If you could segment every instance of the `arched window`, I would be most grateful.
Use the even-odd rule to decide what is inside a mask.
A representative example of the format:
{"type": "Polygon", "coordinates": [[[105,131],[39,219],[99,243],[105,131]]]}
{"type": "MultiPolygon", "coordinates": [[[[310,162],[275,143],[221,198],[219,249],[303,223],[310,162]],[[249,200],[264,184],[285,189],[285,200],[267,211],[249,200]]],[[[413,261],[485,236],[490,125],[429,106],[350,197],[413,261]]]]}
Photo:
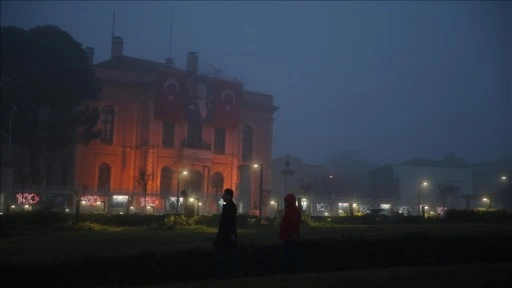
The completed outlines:
{"type": "Polygon", "coordinates": [[[111,170],[111,166],[105,163],[101,163],[98,169],[98,174],[97,189],[99,193],[108,193],[110,190],[111,170]]]}
{"type": "Polygon", "coordinates": [[[164,167],[161,169],[160,180],[160,194],[163,195],[170,195],[171,191],[171,169],[168,167],[164,167]]]}
{"type": "Polygon", "coordinates": [[[113,144],[113,137],[114,121],[115,117],[114,113],[114,109],[111,105],[106,105],[102,107],[101,111],[100,122],[102,131],[101,138],[100,138],[102,143],[105,144],[113,144]]]}
{"type": "Polygon", "coordinates": [[[242,159],[244,163],[252,162],[253,154],[253,128],[250,126],[246,125],[243,127],[242,134],[242,159]]]}

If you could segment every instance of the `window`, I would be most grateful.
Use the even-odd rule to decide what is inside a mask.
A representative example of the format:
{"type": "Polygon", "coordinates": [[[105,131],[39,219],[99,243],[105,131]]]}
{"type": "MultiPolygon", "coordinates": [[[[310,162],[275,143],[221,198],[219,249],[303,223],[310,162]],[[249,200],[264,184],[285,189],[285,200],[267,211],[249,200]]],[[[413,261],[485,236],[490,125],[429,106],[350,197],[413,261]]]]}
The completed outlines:
{"type": "Polygon", "coordinates": [[[214,133],[214,153],[219,154],[225,154],[226,136],[226,130],[223,128],[215,128],[214,133]]]}
{"type": "Polygon", "coordinates": [[[98,172],[98,176],[97,189],[99,193],[109,193],[111,173],[111,166],[105,163],[101,163],[99,167],[98,172]]]}
{"type": "Polygon", "coordinates": [[[197,148],[201,147],[202,141],[202,125],[200,124],[194,123],[190,123],[188,124],[187,143],[187,147],[190,147],[197,148]]]}
{"type": "Polygon", "coordinates": [[[114,117],[114,109],[111,105],[107,105],[102,107],[101,112],[100,121],[102,132],[100,140],[101,140],[101,143],[106,144],[112,144],[113,142],[114,117]]]}
{"type": "Polygon", "coordinates": [[[252,162],[253,152],[253,128],[249,126],[245,125],[243,129],[242,142],[242,158],[244,162],[245,163],[250,162],[248,163],[252,162]]]}
{"type": "Polygon", "coordinates": [[[171,169],[168,167],[164,167],[161,169],[160,182],[160,194],[163,195],[170,195],[171,191],[171,169]]]}
{"type": "Polygon", "coordinates": [[[165,148],[174,148],[175,127],[175,124],[172,122],[164,122],[162,126],[162,146],[165,148]]]}

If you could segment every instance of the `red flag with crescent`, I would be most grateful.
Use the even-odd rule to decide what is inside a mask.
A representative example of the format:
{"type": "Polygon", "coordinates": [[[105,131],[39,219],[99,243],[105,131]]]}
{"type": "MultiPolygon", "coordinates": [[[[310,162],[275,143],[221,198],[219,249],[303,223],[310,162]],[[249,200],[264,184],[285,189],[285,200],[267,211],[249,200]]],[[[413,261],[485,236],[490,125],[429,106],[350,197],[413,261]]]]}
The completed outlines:
{"type": "Polygon", "coordinates": [[[235,128],[239,124],[240,118],[240,109],[241,107],[243,83],[224,80],[217,80],[216,90],[214,102],[215,102],[215,108],[214,113],[213,126],[219,128],[235,128]]]}
{"type": "Polygon", "coordinates": [[[155,104],[155,118],[160,120],[169,121],[176,121],[184,119],[184,103],[186,80],[186,74],[178,71],[164,70],[158,70],[157,79],[157,94],[154,102],[155,104]]]}

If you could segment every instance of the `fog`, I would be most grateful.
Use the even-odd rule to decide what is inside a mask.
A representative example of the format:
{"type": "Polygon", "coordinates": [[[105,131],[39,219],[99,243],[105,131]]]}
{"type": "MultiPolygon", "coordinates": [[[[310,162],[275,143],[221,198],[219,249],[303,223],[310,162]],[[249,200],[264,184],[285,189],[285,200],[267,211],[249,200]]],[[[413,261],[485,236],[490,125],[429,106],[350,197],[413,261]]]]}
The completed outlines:
{"type": "Polygon", "coordinates": [[[274,95],[274,104],[280,108],[275,115],[273,153],[274,158],[290,153],[308,162],[318,164],[325,162],[332,154],[350,149],[377,163],[394,163],[414,158],[441,159],[446,153],[453,153],[467,162],[473,163],[512,156],[512,3],[508,1],[489,1],[375,2],[365,1],[241,2],[151,1],[88,2],[1,1],[1,26],[12,25],[28,29],[38,25],[53,24],[68,32],[79,42],[95,49],[95,63],[109,59],[112,33],[124,38],[124,53],[129,56],[163,62],[170,53],[178,67],[185,67],[187,52],[198,51],[200,69],[221,68],[230,77],[243,79],[245,89],[274,95]]]}

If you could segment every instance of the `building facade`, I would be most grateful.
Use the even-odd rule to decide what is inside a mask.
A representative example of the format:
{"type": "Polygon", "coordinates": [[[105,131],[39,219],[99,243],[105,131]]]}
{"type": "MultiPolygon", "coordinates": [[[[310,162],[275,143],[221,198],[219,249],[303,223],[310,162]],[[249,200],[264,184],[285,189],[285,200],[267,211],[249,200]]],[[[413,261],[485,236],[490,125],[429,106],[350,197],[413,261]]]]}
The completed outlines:
{"type": "MultiPolygon", "coordinates": [[[[248,168],[254,163],[270,163],[272,158],[272,141],[274,114],[278,109],[273,103],[273,96],[244,90],[243,83],[198,74],[198,52],[188,52],[186,69],[177,69],[170,58],[161,63],[127,56],[123,54],[123,38],[116,36],[112,37],[111,58],[94,65],[96,76],[102,87],[99,99],[87,104],[99,110],[100,118],[96,127],[102,131],[100,138],[87,144],[78,144],[65,151],[44,154],[41,159],[41,175],[46,188],[58,186],[69,187],[71,191],[60,200],[65,209],[73,208],[78,198],[83,211],[107,211],[111,213],[182,213],[187,212],[213,214],[220,212],[222,190],[228,187],[233,188],[240,213],[263,215],[269,203],[261,203],[269,197],[262,197],[261,192],[269,194],[270,178],[270,165],[263,165],[259,174],[248,168]]],[[[90,63],[93,63],[94,49],[87,48],[90,63]]]]}

